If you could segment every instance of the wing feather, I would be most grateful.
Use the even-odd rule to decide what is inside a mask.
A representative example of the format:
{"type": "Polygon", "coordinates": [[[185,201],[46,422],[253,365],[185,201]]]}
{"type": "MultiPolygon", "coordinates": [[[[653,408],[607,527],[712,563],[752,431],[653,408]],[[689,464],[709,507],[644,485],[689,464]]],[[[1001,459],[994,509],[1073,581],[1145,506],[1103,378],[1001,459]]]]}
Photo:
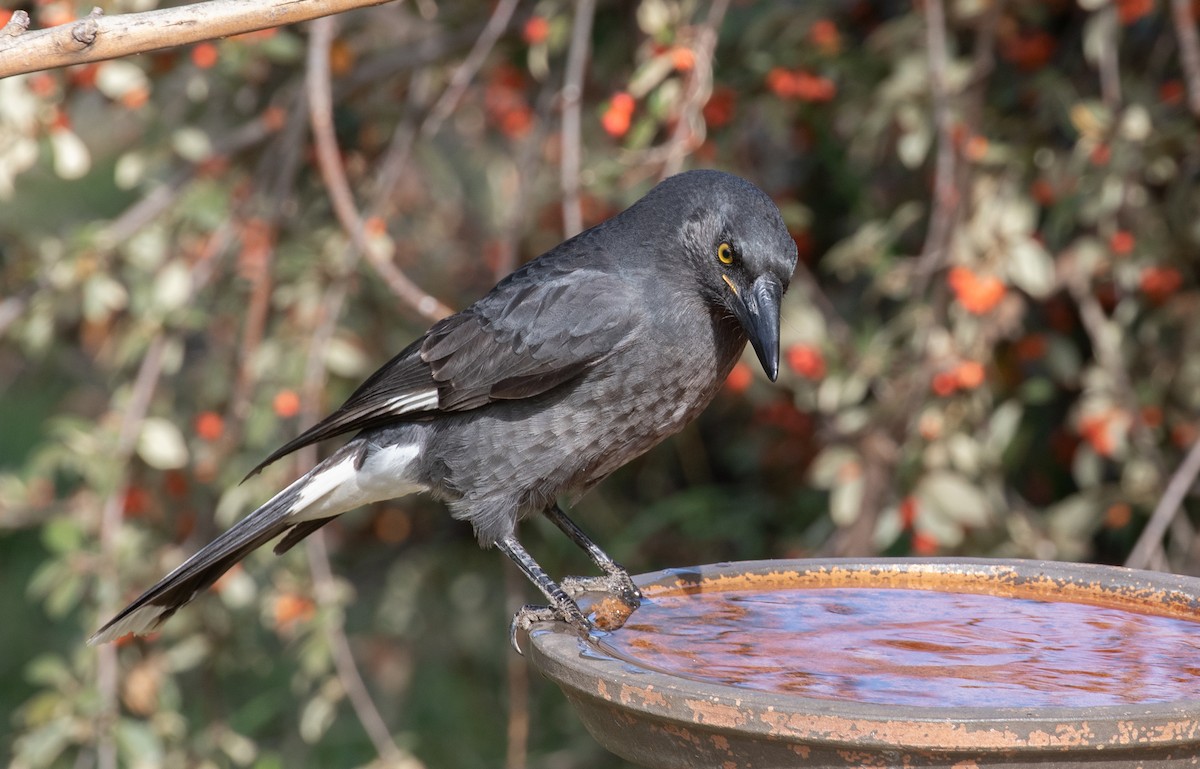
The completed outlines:
{"type": "Polygon", "coordinates": [[[617,348],[635,325],[635,296],[628,285],[616,277],[590,269],[560,270],[530,269],[515,274],[469,308],[438,323],[372,375],[337,410],[271,454],[251,474],[297,449],[342,434],[396,421],[425,419],[439,412],[461,411],[483,407],[496,401],[535,397],[578,377],[617,348]]]}

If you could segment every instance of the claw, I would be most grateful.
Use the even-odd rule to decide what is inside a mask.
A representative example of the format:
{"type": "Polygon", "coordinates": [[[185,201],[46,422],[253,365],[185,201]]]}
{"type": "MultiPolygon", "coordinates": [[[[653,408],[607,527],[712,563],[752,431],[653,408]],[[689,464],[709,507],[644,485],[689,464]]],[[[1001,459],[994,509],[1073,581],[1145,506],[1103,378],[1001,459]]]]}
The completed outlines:
{"type": "Polygon", "coordinates": [[[567,623],[584,635],[592,631],[592,626],[574,601],[569,599],[565,604],[558,606],[542,606],[527,604],[521,607],[514,616],[510,625],[510,643],[517,653],[524,656],[519,640],[519,635],[522,631],[527,637],[533,625],[538,623],[558,621],[567,623]]]}
{"type": "Polygon", "coordinates": [[[533,625],[540,622],[547,622],[556,619],[550,607],[527,604],[521,607],[514,615],[510,627],[510,644],[519,655],[524,656],[524,652],[519,641],[519,634],[524,633],[527,638],[533,625]]]}

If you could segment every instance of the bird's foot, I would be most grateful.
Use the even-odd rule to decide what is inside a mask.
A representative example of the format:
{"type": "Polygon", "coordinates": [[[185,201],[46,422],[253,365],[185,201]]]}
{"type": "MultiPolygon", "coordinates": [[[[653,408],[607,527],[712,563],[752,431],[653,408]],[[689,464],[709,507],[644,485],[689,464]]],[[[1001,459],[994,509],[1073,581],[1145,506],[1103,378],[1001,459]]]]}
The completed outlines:
{"type": "Polygon", "coordinates": [[[642,604],[643,596],[628,574],[622,570],[614,570],[602,576],[592,577],[568,577],[562,580],[560,585],[567,594],[575,598],[586,593],[604,593],[605,597],[589,606],[594,627],[606,631],[613,631],[622,627],[627,619],[642,604]]]}
{"type": "Polygon", "coordinates": [[[564,591],[574,599],[586,593],[606,593],[621,600],[632,610],[637,608],[641,604],[643,597],[641,592],[625,570],[617,570],[601,576],[589,577],[573,576],[562,579],[560,584],[564,591]]]}
{"type": "Polygon", "coordinates": [[[518,654],[525,655],[519,643],[519,634],[528,635],[532,627],[537,623],[560,621],[573,626],[576,630],[585,635],[592,630],[592,625],[572,599],[568,598],[557,606],[542,606],[527,604],[516,612],[510,626],[510,643],[518,654]]]}

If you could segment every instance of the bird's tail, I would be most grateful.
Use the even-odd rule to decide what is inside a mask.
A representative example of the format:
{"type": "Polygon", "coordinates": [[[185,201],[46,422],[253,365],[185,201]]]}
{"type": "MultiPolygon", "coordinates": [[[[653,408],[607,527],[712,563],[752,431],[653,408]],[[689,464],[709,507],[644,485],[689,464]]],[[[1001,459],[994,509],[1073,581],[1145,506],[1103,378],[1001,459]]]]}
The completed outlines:
{"type": "Polygon", "coordinates": [[[367,441],[360,439],[348,444],[315,467],[195,554],[126,607],[88,639],[89,646],[111,641],[130,633],[141,634],[153,630],[248,554],[281,534],[283,538],[274,549],[277,554],[284,552],[337,515],[354,507],[414,490],[394,483],[403,477],[401,464],[394,459],[410,459],[415,450],[403,446],[381,450],[367,441]],[[379,483],[390,472],[395,472],[392,484],[379,483]]]}
{"type": "Polygon", "coordinates": [[[146,633],[158,626],[203,590],[209,587],[224,573],[254,550],[289,528],[288,517],[306,478],[301,478],[203,548],[132,602],[87,640],[90,645],[112,641],[130,633],[146,633]]]}

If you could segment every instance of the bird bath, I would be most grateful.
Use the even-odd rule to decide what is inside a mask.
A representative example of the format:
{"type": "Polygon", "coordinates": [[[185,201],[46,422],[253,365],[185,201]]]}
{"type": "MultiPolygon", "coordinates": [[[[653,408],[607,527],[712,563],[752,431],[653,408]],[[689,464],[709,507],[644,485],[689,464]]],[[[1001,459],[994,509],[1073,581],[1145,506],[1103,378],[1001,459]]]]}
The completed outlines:
{"type": "Polygon", "coordinates": [[[558,684],[593,736],[610,751],[646,767],[936,767],[1167,767],[1200,765],[1200,579],[1094,565],[1012,560],[882,559],[829,559],[733,563],[664,571],[635,578],[647,599],[621,630],[582,639],[562,623],[537,624],[526,641],[532,666],[558,684]]]}

